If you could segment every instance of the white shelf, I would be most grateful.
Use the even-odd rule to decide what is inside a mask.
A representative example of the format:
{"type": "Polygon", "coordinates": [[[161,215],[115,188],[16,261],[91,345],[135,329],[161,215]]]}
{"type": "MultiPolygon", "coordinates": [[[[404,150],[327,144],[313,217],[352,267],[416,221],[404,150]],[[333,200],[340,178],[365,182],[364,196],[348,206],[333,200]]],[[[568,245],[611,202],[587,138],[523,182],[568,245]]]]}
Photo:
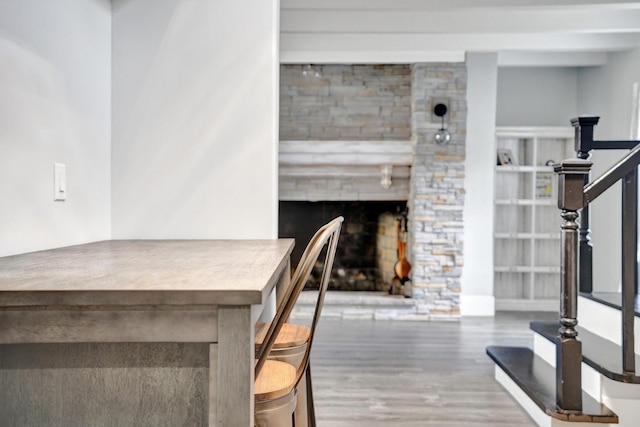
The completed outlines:
{"type": "Polygon", "coordinates": [[[575,158],[573,147],[574,130],[569,128],[526,127],[496,128],[496,147],[500,152],[500,159],[514,164],[495,165],[495,198],[494,202],[495,216],[494,241],[494,295],[496,299],[496,308],[504,310],[541,309],[559,309],[560,260],[560,212],[557,208],[557,179],[552,167],[544,165],[549,160],[557,163],[568,158],[575,158]]]}
{"type": "Polygon", "coordinates": [[[575,135],[575,130],[571,127],[552,127],[512,126],[504,126],[500,127],[496,127],[496,134],[497,138],[530,138],[528,139],[537,138],[550,138],[573,139],[575,135]]]}

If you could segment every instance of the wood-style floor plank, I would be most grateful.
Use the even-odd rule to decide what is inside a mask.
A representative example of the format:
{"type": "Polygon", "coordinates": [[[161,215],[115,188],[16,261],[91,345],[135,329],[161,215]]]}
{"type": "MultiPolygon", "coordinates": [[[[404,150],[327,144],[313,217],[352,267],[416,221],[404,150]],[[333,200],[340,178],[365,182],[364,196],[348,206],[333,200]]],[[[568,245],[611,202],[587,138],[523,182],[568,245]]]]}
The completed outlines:
{"type": "Polygon", "coordinates": [[[531,426],[536,425],[494,379],[494,364],[485,353],[486,345],[510,345],[531,346],[533,336],[527,324],[531,320],[557,320],[557,313],[521,313],[500,313],[494,318],[464,318],[458,322],[403,322],[364,320],[321,319],[315,339],[311,362],[318,427],[398,427],[531,426]]]}

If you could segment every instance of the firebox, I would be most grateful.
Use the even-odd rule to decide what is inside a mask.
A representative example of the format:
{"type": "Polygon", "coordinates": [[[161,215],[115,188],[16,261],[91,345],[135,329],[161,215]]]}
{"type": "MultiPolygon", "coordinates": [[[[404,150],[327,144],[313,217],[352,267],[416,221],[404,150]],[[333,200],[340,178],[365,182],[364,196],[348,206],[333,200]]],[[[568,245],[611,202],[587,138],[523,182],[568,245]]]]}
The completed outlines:
{"type": "MultiPolygon", "coordinates": [[[[406,210],[406,201],[281,201],[279,205],[279,237],[291,237],[296,239],[296,245],[292,257],[292,268],[296,267],[307,244],[318,228],[332,219],[340,215],[345,218],[341,233],[329,287],[330,290],[358,291],[389,291],[394,274],[394,265],[397,260],[397,235],[395,227],[396,221],[406,210]]],[[[308,287],[313,287],[318,277],[312,277],[308,287]]]]}

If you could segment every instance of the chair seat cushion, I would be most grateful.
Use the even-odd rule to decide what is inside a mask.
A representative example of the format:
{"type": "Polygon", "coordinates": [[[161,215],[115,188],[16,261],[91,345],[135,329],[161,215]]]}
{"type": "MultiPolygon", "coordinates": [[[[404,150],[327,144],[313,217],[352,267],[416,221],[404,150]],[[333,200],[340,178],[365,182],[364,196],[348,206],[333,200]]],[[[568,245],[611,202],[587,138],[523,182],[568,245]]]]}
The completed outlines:
{"type": "Polygon", "coordinates": [[[261,401],[275,399],[286,395],[293,390],[296,378],[296,370],[294,366],[288,363],[271,360],[266,361],[255,381],[254,388],[255,401],[261,401]]]}
{"type": "MultiPolygon", "coordinates": [[[[309,339],[312,330],[307,326],[289,323],[284,323],[276,338],[273,348],[278,349],[297,347],[305,344],[309,339]]],[[[255,342],[257,346],[261,346],[270,325],[270,323],[258,323],[256,326],[255,342]]]]}

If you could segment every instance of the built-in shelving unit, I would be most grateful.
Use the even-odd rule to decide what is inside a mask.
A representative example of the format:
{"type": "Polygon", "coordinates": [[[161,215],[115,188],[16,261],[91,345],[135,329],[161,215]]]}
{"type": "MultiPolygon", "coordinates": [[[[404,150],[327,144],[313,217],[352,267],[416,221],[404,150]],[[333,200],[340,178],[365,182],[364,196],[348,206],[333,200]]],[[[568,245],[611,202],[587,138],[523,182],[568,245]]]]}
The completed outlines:
{"type": "Polygon", "coordinates": [[[560,213],[557,207],[557,180],[551,164],[575,157],[573,146],[574,128],[546,127],[497,127],[496,135],[494,254],[494,292],[497,310],[536,310],[557,311],[560,281],[560,213]]]}

